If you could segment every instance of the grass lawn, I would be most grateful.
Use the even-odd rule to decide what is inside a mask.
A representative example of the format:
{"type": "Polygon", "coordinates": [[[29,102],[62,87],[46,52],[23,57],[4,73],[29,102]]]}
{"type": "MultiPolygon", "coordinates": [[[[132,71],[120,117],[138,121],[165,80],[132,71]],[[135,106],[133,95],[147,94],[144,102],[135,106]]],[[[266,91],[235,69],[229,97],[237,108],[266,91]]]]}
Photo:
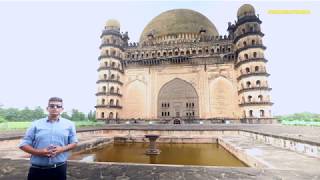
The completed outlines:
{"type": "MultiPolygon", "coordinates": [[[[0,123],[0,131],[12,130],[19,129],[27,129],[31,124],[31,122],[3,122],[5,123],[0,123]]],[[[75,121],[76,127],[84,127],[97,126],[105,124],[103,123],[105,122],[101,122],[83,121],[75,121]]]]}

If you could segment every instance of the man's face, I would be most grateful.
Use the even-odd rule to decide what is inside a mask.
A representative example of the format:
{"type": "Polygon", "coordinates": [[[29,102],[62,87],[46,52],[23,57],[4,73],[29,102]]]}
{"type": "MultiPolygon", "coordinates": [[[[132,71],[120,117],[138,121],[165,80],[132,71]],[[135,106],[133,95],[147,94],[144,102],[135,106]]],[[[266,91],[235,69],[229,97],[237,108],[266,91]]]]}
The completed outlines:
{"type": "Polygon", "coordinates": [[[56,115],[54,116],[60,115],[60,114],[63,110],[62,102],[52,101],[51,100],[48,104],[47,110],[49,113],[49,115],[56,115]]]}

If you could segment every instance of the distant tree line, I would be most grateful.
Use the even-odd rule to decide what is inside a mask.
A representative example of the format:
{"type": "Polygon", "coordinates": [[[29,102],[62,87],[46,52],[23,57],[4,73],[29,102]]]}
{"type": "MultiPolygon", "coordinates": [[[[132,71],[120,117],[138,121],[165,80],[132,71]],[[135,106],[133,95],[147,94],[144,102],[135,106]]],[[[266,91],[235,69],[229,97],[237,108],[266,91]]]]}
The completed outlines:
{"type": "Polygon", "coordinates": [[[288,115],[284,115],[276,116],[277,119],[281,121],[311,121],[320,122],[320,114],[318,114],[307,112],[303,112],[301,113],[297,113],[288,115]]]}
{"type": "MultiPolygon", "coordinates": [[[[0,124],[1,122],[10,121],[31,121],[42,118],[46,117],[47,115],[44,110],[40,107],[36,107],[35,109],[31,109],[27,107],[23,109],[13,108],[1,108],[0,106],[0,124]]],[[[68,119],[75,121],[84,121],[82,120],[91,121],[95,121],[95,112],[91,111],[87,114],[83,113],[76,109],[73,109],[69,115],[67,112],[63,112],[61,116],[68,119]]]]}

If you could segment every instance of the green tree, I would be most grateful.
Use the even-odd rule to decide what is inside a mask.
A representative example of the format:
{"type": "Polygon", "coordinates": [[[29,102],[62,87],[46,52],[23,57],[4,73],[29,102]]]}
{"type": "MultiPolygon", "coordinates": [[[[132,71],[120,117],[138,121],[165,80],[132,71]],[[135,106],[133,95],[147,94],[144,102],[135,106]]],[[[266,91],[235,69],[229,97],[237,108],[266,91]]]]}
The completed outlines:
{"type": "Polygon", "coordinates": [[[87,120],[85,114],[81,112],[76,109],[72,109],[71,120],[76,121],[87,120]]]}
{"type": "Polygon", "coordinates": [[[95,116],[96,112],[91,110],[90,111],[87,116],[88,120],[92,121],[96,121],[96,117],[95,116]]]}

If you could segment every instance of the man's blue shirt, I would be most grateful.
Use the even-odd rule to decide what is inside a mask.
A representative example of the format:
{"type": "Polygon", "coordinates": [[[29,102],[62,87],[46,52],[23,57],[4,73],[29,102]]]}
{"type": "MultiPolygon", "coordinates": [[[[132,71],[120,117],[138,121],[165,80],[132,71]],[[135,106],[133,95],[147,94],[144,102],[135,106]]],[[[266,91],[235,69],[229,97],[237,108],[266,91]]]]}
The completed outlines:
{"type": "MultiPolygon", "coordinates": [[[[76,134],[75,124],[71,121],[63,118],[59,118],[59,120],[53,121],[49,121],[47,117],[33,122],[19,145],[20,148],[25,145],[29,145],[36,149],[43,149],[49,147],[50,145],[57,146],[65,146],[73,143],[77,143],[78,141],[76,134]]],[[[65,162],[68,158],[69,154],[68,152],[64,152],[59,154],[54,157],[50,157],[31,155],[31,164],[40,165],[44,166],[54,164],[54,163],[65,162]]]]}

